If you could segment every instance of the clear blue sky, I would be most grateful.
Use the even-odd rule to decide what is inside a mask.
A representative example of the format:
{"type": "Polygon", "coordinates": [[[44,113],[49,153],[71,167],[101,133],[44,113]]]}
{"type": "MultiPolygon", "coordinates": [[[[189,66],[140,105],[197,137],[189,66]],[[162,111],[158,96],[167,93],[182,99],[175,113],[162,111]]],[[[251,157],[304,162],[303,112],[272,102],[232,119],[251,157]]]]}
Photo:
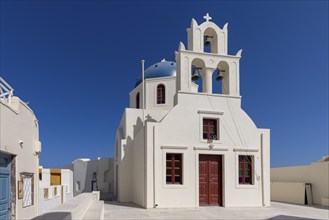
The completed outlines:
{"type": "Polygon", "coordinates": [[[194,17],[200,24],[208,11],[214,22],[221,27],[228,21],[229,39],[229,54],[235,55],[240,48],[244,49],[240,63],[242,106],[258,126],[271,129],[271,167],[308,164],[319,159],[328,152],[328,1],[189,1],[155,2],[113,1],[9,1],[1,0],[0,74],[15,89],[14,94],[27,101],[39,120],[40,128],[40,139],[43,145],[40,164],[46,167],[59,167],[81,157],[95,158],[99,156],[112,156],[114,151],[115,133],[125,107],[129,104],[129,94],[141,72],[140,59],[146,59],[146,67],[164,58],[174,61],[174,53],[180,41],[187,43],[186,29],[194,17]]]}

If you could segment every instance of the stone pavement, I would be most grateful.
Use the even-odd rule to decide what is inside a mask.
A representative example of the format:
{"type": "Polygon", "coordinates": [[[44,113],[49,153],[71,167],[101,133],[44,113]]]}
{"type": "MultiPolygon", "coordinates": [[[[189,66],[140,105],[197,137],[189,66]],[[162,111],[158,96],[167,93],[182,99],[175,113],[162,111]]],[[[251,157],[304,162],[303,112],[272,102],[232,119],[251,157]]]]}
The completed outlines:
{"type": "Polygon", "coordinates": [[[105,202],[105,211],[104,219],[247,219],[266,219],[271,220],[286,219],[290,220],[321,219],[329,219],[329,212],[328,207],[314,206],[306,206],[272,202],[272,207],[260,207],[254,208],[250,207],[238,208],[232,208],[216,207],[212,206],[208,207],[190,208],[175,208],[166,209],[162,208],[150,209],[144,209],[129,203],[105,202]]]}

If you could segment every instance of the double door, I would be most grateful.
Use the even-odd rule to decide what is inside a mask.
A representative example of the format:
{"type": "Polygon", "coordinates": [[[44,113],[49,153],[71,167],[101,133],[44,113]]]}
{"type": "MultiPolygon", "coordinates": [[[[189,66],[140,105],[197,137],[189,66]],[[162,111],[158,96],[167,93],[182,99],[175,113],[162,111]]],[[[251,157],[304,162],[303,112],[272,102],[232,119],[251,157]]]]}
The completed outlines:
{"type": "Polygon", "coordinates": [[[217,205],[222,206],[222,155],[199,155],[199,202],[200,206],[203,205],[217,205]]]}

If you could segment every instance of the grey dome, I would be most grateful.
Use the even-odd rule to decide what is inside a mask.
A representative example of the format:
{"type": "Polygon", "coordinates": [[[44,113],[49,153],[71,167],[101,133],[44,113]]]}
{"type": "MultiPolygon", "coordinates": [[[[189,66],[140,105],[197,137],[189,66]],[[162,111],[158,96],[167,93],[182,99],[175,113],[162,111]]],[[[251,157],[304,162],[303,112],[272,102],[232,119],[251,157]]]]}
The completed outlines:
{"type": "MultiPolygon", "coordinates": [[[[168,77],[172,76],[176,76],[176,63],[172,61],[168,61],[162,60],[163,61],[154,64],[149,67],[145,70],[144,75],[145,79],[152,78],[168,77]]],[[[136,88],[142,81],[142,78],[140,76],[137,81],[135,85],[136,88]]]]}

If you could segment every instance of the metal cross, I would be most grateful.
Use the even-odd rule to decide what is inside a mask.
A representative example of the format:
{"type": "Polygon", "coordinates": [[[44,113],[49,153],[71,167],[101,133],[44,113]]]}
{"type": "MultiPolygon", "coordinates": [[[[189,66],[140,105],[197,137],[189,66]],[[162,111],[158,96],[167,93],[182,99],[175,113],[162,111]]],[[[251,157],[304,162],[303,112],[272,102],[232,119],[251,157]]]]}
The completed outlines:
{"type": "Polygon", "coordinates": [[[208,23],[210,19],[211,20],[213,18],[209,16],[209,13],[208,13],[204,16],[203,17],[208,23]]]}

